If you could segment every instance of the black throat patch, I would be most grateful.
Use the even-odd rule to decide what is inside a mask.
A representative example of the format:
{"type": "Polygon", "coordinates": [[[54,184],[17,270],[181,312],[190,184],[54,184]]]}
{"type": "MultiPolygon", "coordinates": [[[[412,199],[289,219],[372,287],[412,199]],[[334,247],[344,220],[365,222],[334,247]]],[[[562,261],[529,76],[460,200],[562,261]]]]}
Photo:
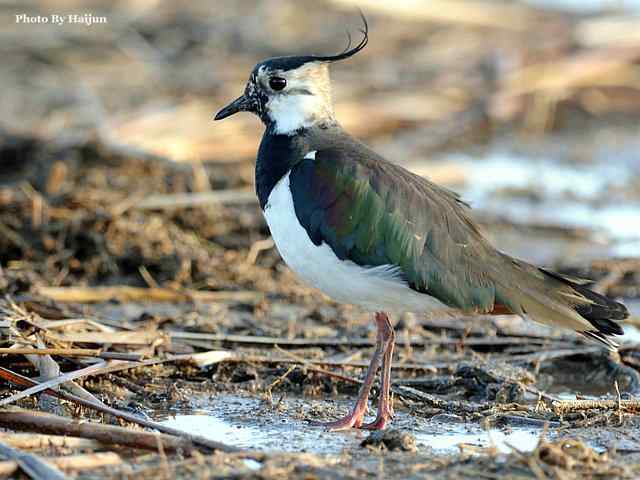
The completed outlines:
{"type": "Polygon", "coordinates": [[[256,191],[261,209],[264,210],[270,194],[275,186],[291,169],[294,165],[303,160],[305,155],[310,151],[308,140],[303,129],[295,135],[273,134],[268,127],[263,136],[258,153],[255,171],[256,191]]]}

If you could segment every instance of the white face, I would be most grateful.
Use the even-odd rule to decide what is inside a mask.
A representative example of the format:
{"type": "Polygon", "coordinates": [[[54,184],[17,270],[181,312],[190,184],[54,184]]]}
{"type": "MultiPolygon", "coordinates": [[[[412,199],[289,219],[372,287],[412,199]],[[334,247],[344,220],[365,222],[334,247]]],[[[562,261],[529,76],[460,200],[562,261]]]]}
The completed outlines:
{"type": "Polygon", "coordinates": [[[265,107],[266,113],[274,125],[274,132],[280,134],[291,134],[301,128],[309,127],[321,121],[334,118],[331,99],[328,66],[321,63],[308,63],[294,70],[282,71],[269,71],[263,67],[258,72],[258,81],[267,94],[268,98],[265,107]],[[270,85],[270,80],[276,77],[286,80],[286,86],[280,90],[274,90],[270,85]]]}

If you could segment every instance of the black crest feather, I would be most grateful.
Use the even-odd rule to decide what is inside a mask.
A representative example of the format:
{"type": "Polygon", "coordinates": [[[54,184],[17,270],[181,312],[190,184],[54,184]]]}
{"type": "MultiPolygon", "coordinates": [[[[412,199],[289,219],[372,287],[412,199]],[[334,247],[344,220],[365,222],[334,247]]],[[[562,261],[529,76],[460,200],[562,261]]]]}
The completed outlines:
{"type": "Polygon", "coordinates": [[[359,43],[352,48],[351,45],[352,41],[351,34],[347,32],[348,40],[348,44],[345,50],[335,55],[323,56],[310,55],[302,56],[290,56],[270,58],[258,64],[255,69],[256,72],[262,66],[268,67],[271,70],[279,70],[286,71],[298,68],[307,63],[314,62],[334,62],[346,59],[361,51],[368,43],[368,24],[364,14],[360,10],[360,15],[364,25],[360,30],[363,36],[359,43]]]}
{"type": "Polygon", "coordinates": [[[363,35],[362,39],[355,47],[351,48],[351,34],[347,31],[348,39],[348,44],[345,50],[338,54],[329,56],[312,56],[317,61],[333,62],[342,60],[351,57],[365,48],[368,43],[368,23],[362,11],[359,11],[364,27],[360,31],[363,35]]]}

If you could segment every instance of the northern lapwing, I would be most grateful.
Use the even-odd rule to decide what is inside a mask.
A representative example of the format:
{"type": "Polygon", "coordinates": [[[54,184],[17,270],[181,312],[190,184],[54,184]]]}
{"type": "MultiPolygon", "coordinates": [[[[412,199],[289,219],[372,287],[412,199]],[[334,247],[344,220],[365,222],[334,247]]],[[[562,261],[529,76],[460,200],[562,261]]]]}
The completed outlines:
{"type": "Polygon", "coordinates": [[[394,414],[390,401],[390,374],[395,334],[387,312],[425,312],[447,308],[476,313],[510,313],[525,316],[544,324],[572,329],[615,350],[616,344],[608,337],[624,333],[616,321],[625,319],[629,313],[623,305],[590,290],[585,282],[540,268],[500,252],[487,241],[471,217],[469,206],[455,193],[388,161],[346,132],[334,118],[328,66],[359,53],[368,43],[368,25],[363,15],[363,38],[356,46],[334,56],[292,56],[267,59],[254,67],[243,95],[218,112],[214,120],[221,120],[243,110],[257,114],[266,127],[258,152],[255,173],[258,200],[280,255],[298,276],[337,301],[361,306],[374,313],[377,327],[376,348],[354,406],[347,416],[324,425],[334,430],[354,428],[383,429],[394,414]],[[372,423],[363,424],[370,391],[380,365],[382,372],[377,416],[372,423]]]}

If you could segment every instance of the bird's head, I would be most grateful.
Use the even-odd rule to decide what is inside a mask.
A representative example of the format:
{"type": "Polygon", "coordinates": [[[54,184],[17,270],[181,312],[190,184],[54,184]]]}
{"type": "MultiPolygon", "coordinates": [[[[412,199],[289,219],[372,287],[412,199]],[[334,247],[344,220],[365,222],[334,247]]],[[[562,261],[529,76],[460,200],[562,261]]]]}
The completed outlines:
{"type": "Polygon", "coordinates": [[[295,56],[271,58],[257,64],[250,75],[244,94],[219,111],[214,120],[221,120],[241,111],[254,112],[276,134],[291,134],[296,131],[320,123],[330,121],[334,119],[328,67],[330,63],[351,57],[365,47],[368,41],[368,27],[365,17],[361,15],[365,27],[361,30],[363,37],[359,44],[352,48],[351,44],[341,53],[331,56],[295,56]]]}

